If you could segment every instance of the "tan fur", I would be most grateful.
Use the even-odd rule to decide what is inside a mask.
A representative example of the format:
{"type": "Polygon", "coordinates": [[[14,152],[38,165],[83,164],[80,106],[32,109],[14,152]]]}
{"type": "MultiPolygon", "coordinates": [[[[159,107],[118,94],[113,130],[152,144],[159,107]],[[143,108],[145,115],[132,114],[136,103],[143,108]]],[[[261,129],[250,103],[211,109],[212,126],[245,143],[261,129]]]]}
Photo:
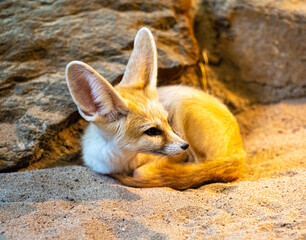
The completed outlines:
{"type": "Polygon", "coordinates": [[[84,163],[94,171],[111,175],[126,185],[136,187],[161,187],[165,186],[183,190],[184,189],[197,187],[205,183],[219,181],[226,182],[235,180],[240,176],[243,170],[245,157],[238,125],[234,117],[226,107],[215,98],[199,90],[184,86],[172,86],[156,88],[157,64],[157,56],[155,44],[152,34],[147,28],[142,28],[137,34],[133,51],[122,80],[117,86],[113,87],[91,67],[84,63],[76,61],[69,63],[66,69],[66,75],[68,87],[82,117],[92,123],[85,132],[82,143],[84,163]],[[156,135],[147,134],[148,129],[157,128],[160,133],[156,135]],[[190,146],[186,151],[186,140],[190,146]]]}
{"type": "MultiPolygon", "coordinates": [[[[159,89],[159,94],[160,100],[169,113],[169,118],[173,119],[172,126],[179,135],[190,144],[187,154],[181,154],[181,160],[180,156],[159,158],[146,164],[135,170],[133,177],[122,175],[115,175],[113,176],[126,185],[137,187],[157,187],[166,186],[182,190],[184,189],[197,187],[205,183],[218,181],[225,182],[236,180],[242,174],[244,167],[245,154],[243,147],[238,125],[234,117],[225,106],[213,97],[198,90],[192,88],[180,86],[166,87],[159,89]]],[[[146,158],[146,155],[142,155],[141,158],[146,158]]]]}

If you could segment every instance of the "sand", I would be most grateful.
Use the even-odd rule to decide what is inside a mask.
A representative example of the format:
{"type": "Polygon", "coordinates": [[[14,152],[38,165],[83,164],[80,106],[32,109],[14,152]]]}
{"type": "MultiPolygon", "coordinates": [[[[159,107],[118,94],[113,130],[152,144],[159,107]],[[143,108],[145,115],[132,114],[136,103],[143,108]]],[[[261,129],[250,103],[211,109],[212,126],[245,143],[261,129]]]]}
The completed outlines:
{"type": "Polygon", "coordinates": [[[244,176],[238,181],[231,183],[215,183],[184,191],[178,191],[168,188],[137,189],[123,186],[111,178],[93,173],[83,166],[69,166],[0,174],[0,239],[306,239],[306,129],[306,99],[287,100],[280,103],[263,106],[255,105],[237,115],[248,156],[248,168],[244,176]]]}

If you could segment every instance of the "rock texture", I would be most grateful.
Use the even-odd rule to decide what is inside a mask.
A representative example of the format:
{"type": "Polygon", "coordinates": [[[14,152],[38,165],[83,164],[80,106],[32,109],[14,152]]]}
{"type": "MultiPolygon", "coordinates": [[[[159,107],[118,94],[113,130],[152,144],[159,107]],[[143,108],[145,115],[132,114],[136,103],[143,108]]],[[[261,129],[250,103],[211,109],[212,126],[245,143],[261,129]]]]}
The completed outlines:
{"type": "Polygon", "coordinates": [[[305,96],[306,86],[305,57],[306,47],[304,38],[306,34],[305,23],[306,6],[303,2],[286,0],[276,1],[267,0],[253,1],[235,1],[196,0],[192,2],[187,0],[173,1],[131,1],[127,0],[113,1],[76,1],[69,0],[55,1],[50,0],[23,2],[1,1],[0,6],[0,72],[0,135],[0,171],[9,171],[27,166],[39,161],[46,161],[42,166],[53,166],[57,161],[69,163],[72,159],[78,159],[80,149],[78,140],[86,124],[78,115],[65,83],[64,68],[69,61],[77,59],[89,63],[114,84],[120,80],[132,49],[134,36],[140,27],[147,26],[151,29],[157,42],[159,61],[159,84],[183,83],[203,87],[208,85],[209,91],[224,100],[234,112],[238,112],[244,109],[251,103],[258,102],[265,103],[278,101],[285,98],[305,96]],[[208,55],[209,65],[205,66],[206,71],[200,79],[198,46],[193,33],[193,23],[200,48],[208,55]]]}
{"type": "MultiPolygon", "coordinates": [[[[272,0],[231,0],[227,1],[209,0],[199,1],[195,5],[195,34],[198,39],[200,47],[207,52],[211,68],[219,80],[240,97],[247,98],[251,102],[270,103],[286,98],[306,96],[306,43],[305,39],[306,33],[306,6],[305,1],[285,0],[276,1],[272,0]]],[[[211,76],[212,92],[216,87],[211,76]]]]}
{"type": "Polygon", "coordinates": [[[157,41],[159,60],[159,76],[161,84],[182,81],[194,85],[198,84],[195,74],[195,65],[198,59],[197,45],[192,33],[192,27],[188,15],[189,1],[128,1],[124,0],[116,1],[75,1],[71,0],[55,1],[1,1],[0,6],[0,72],[0,171],[6,171],[27,166],[39,160],[58,161],[67,161],[78,156],[79,150],[78,140],[82,129],[85,125],[84,121],[80,120],[65,83],[64,70],[67,63],[72,60],[79,60],[87,62],[94,67],[111,82],[119,81],[122,75],[133,46],[133,40],[138,29],[143,26],[148,26],[152,31],[157,41]],[[182,76],[188,73],[193,75],[192,81],[182,76]]]}
{"type": "Polygon", "coordinates": [[[180,192],[168,188],[136,189],[123,186],[110,178],[98,175],[81,166],[63,167],[14,173],[0,173],[0,239],[162,239],[264,239],[268,240],[273,239],[305,239],[306,209],[305,203],[306,173],[306,144],[305,140],[306,130],[306,98],[299,100],[291,100],[268,106],[255,105],[237,116],[240,124],[246,149],[250,157],[248,161],[248,169],[244,177],[237,182],[225,184],[221,183],[210,184],[197,189],[180,192]]]}

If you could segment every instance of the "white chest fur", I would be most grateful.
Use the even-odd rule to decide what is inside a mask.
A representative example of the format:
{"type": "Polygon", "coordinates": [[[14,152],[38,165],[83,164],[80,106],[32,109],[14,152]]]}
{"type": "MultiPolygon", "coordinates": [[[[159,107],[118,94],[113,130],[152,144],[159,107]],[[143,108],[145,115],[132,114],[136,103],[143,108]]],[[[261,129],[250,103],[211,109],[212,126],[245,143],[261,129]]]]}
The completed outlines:
{"type": "Polygon", "coordinates": [[[106,174],[124,172],[130,172],[135,158],[136,162],[135,154],[127,153],[118,148],[117,144],[111,139],[107,139],[103,137],[103,133],[97,126],[92,123],[90,123],[83,136],[82,141],[82,149],[84,164],[94,171],[99,173],[106,174]]]}

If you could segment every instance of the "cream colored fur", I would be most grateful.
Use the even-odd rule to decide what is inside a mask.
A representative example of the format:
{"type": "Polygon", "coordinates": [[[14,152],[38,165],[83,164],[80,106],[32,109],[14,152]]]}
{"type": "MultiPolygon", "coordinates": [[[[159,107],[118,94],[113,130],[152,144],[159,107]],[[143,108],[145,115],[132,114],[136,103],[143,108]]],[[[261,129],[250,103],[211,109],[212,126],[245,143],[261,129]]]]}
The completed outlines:
{"type": "Polygon", "coordinates": [[[146,28],[142,28],[136,36],[133,51],[122,80],[119,85],[113,87],[101,76],[87,64],[76,61],[69,63],[66,69],[66,78],[69,89],[82,117],[91,122],[82,139],[83,156],[85,164],[94,171],[106,174],[110,174],[126,185],[137,187],[159,187],[166,186],[178,189],[184,189],[196,187],[208,182],[221,181],[225,182],[237,179],[243,170],[245,156],[237,122],[228,109],[217,99],[199,90],[184,86],[175,86],[161,87],[156,90],[157,65],[157,57],[155,43],[151,32],[146,28]],[[191,146],[185,151],[188,146],[185,141],[191,146]]]}

